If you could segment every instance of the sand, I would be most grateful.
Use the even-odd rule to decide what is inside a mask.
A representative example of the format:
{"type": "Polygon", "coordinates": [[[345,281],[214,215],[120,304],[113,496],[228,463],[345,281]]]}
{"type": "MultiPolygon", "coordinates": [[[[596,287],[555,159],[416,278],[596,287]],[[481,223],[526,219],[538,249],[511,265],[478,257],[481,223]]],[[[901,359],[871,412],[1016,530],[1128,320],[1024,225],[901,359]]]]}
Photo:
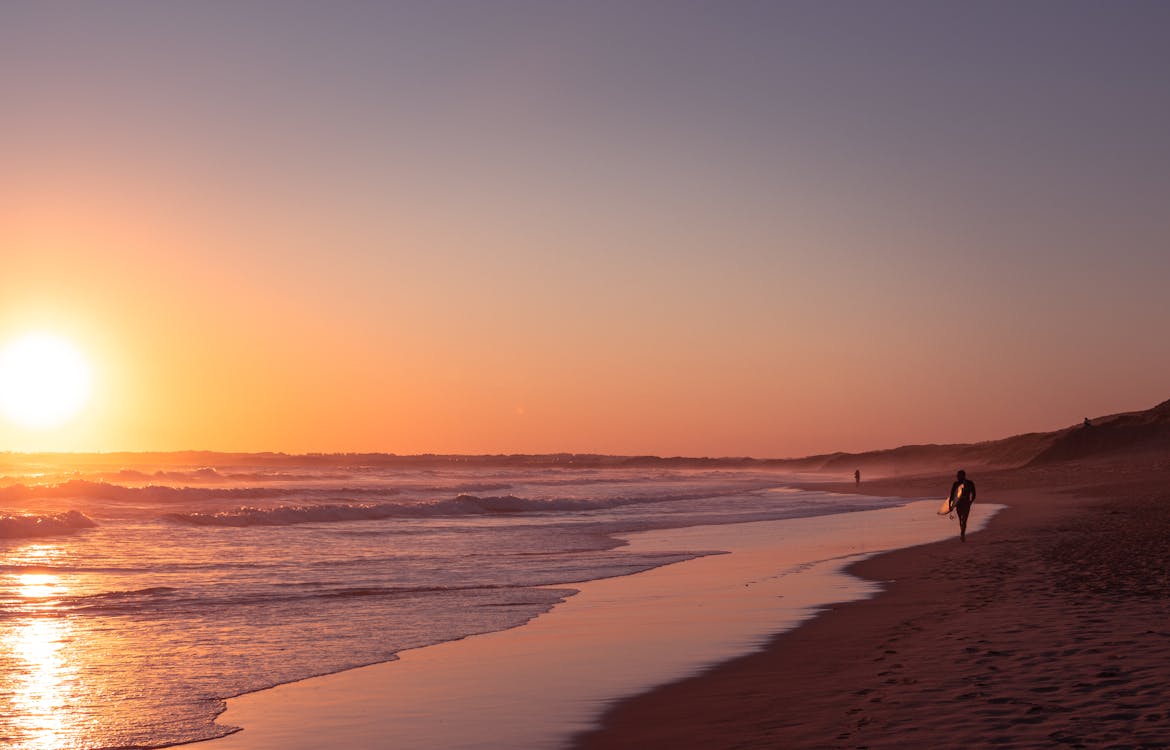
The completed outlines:
{"type": "MultiPolygon", "coordinates": [[[[885,583],[885,591],[874,599],[837,605],[800,628],[776,637],[764,651],[725,663],[701,675],[665,686],[619,704],[604,717],[602,728],[579,737],[579,748],[900,748],[991,747],[1170,748],[1170,590],[1170,463],[1163,455],[973,475],[981,498],[1010,506],[964,545],[956,539],[886,554],[852,566],[850,573],[885,583]]],[[[863,483],[862,491],[914,495],[949,486],[949,477],[863,483]]]]}
{"type": "MultiPolygon", "coordinates": [[[[847,572],[882,587],[873,598],[831,605],[794,630],[762,638],[756,652],[733,658],[710,652],[716,666],[688,665],[658,688],[632,681],[613,694],[637,693],[606,710],[598,727],[582,727],[579,715],[554,727],[557,737],[577,726],[576,748],[928,748],[973,747],[1170,748],[1170,490],[1170,457],[1158,455],[1094,463],[1063,463],[1035,469],[969,473],[980,488],[976,514],[990,502],[1008,506],[962,544],[953,534],[942,541],[885,553],[850,565],[847,572]]],[[[413,657],[408,653],[403,660],[237,698],[223,719],[249,728],[208,747],[238,748],[359,747],[419,747],[415,741],[389,741],[380,731],[395,723],[387,680],[413,657]]],[[[618,635],[609,606],[622,595],[599,588],[600,599],[575,598],[526,627],[417,651],[433,695],[445,695],[453,684],[521,685],[533,696],[543,691],[524,684],[553,664],[551,654],[580,647],[596,628],[618,635]],[[483,673],[434,677],[436,664],[466,665],[469,652],[483,673]],[[516,648],[536,654],[534,663],[513,673],[516,648]],[[574,601],[601,618],[575,622],[574,601]],[[452,653],[469,644],[481,651],[452,653]]],[[[939,498],[952,477],[934,476],[862,483],[862,493],[939,498]]],[[[621,654],[640,655],[667,621],[623,623],[625,631],[644,639],[585,668],[594,676],[624,672],[621,654]]],[[[500,747],[491,736],[500,719],[488,704],[462,735],[470,747],[500,747]]],[[[548,722],[539,703],[508,720],[520,725],[548,722]]],[[[557,745],[556,737],[545,733],[537,743],[517,738],[510,746],[527,748],[557,745]]],[[[757,611],[753,617],[777,617],[764,625],[772,634],[786,627],[780,614],[757,611]]],[[[468,708],[463,693],[449,699],[455,715],[468,708]]],[[[686,620],[698,611],[668,610],[667,620],[686,620]]],[[[692,562],[643,575],[675,575],[692,562]]],[[[615,580],[615,587],[637,585],[638,576],[615,580]]],[[[644,670],[631,656],[630,674],[644,670]]],[[[854,492],[852,481],[835,488],[854,492]]],[[[398,695],[422,693],[408,686],[398,695]]]]}
{"type": "MultiPolygon", "coordinates": [[[[303,681],[231,699],[219,723],[244,727],[243,731],[207,745],[218,750],[314,750],[321,747],[508,750],[564,747],[574,735],[589,729],[611,701],[698,673],[707,667],[763,647],[778,630],[796,626],[828,603],[871,595],[877,587],[840,571],[850,561],[881,551],[937,540],[953,533],[953,524],[935,516],[935,500],[880,510],[787,520],[673,529],[626,535],[633,550],[730,550],[633,575],[582,583],[578,593],[523,627],[404,652],[397,661],[303,681]]],[[[986,507],[972,523],[979,527],[991,513],[986,507]]]]}

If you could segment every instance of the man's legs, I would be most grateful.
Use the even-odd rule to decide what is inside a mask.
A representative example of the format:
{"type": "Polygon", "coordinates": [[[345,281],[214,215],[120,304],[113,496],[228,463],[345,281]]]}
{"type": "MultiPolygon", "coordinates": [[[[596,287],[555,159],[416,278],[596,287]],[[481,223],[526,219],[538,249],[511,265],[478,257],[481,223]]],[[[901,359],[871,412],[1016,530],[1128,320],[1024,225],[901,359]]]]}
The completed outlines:
{"type": "Polygon", "coordinates": [[[968,518],[971,507],[971,504],[964,503],[957,506],[956,510],[957,510],[960,526],[960,539],[965,542],[965,535],[968,518]]]}

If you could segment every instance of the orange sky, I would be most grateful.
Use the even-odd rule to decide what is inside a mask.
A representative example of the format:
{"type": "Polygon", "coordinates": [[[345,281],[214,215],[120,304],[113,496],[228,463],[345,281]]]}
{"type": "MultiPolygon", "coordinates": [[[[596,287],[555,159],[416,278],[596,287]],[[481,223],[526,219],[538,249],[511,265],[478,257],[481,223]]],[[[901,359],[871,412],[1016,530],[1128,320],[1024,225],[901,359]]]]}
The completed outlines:
{"type": "Polygon", "coordinates": [[[0,195],[0,343],[34,328],[70,338],[95,367],[94,399],[75,421],[45,433],[0,423],[0,450],[228,450],[444,452],[579,452],[783,456],[924,442],[970,441],[1072,424],[1083,417],[1150,406],[1168,397],[1166,222],[1168,93],[1144,72],[1167,55],[1140,17],[1061,19],[1045,42],[994,16],[952,18],[945,9],[897,8],[908,24],[860,10],[849,24],[811,4],[708,16],[694,7],[559,9],[505,2],[490,18],[475,9],[272,6],[266,11],[114,3],[99,15],[84,5],[5,9],[0,34],[11,106],[0,195]]]}

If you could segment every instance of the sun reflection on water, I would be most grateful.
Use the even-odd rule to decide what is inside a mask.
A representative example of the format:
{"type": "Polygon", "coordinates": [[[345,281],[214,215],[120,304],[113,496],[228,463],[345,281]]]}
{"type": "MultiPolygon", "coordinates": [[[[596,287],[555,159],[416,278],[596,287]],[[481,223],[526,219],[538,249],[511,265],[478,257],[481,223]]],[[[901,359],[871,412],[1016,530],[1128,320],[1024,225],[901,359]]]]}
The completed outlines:
{"type": "Polygon", "coordinates": [[[20,574],[17,579],[17,592],[20,597],[27,599],[46,599],[57,595],[58,589],[59,577],[52,574],[20,574]]]}
{"type": "Polygon", "coordinates": [[[61,563],[68,554],[67,549],[59,544],[48,542],[35,542],[25,544],[6,553],[3,558],[3,562],[7,565],[34,568],[41,566],[50,566],[61,563]]]}
{"type": "Polygon", "coordinates": [[[19,734],[17,747],[29,750],[48,750],[62,746],[64,728],[62,716],[68,707],[65,686],[70,670],[63,657],[62,648],[68,637],[68,626],[61,621],[48,618],[38,618],[26,621],[17,628],[12,643],[13,654],[25,663],[13,686],[12,706],[19,734]]]}
{"type": "MultiPolygon", "coordinates": [[[[0,720],[0,735],[6,735],[4,745],[15,750],[49,750],[68,746],[66,720],[70,705],[70,691],[76,675],[76,666],[70,663],[67,647],[74,637],[73,626],[56,612],[62,598],[70,593],[69,581],[49,571],[10,574],[0,587],[0,613],[8,615],[0,619],[0,720]]],[[[51,564],[60,557],[62,550],[51,544],[30,544],[7,556],[3,561],[7,565],[37,566],[51,564]]]]}

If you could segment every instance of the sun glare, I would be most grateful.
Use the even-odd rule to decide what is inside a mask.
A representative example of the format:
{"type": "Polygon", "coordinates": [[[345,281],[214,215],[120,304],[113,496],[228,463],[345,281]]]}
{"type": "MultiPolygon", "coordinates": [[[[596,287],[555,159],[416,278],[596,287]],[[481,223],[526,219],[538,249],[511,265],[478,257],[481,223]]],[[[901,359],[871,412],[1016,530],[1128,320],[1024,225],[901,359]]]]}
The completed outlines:
{"type": "Polygon", "coordinates": [[[76,415],[88,400],[91,389],[91,370],[86,360],[70,342],[49,334],[34,333],[26,335],[11,342],[0,351],[0,410],[14,424],[33,429],[47,429],[60,426],[76,415]]]}

